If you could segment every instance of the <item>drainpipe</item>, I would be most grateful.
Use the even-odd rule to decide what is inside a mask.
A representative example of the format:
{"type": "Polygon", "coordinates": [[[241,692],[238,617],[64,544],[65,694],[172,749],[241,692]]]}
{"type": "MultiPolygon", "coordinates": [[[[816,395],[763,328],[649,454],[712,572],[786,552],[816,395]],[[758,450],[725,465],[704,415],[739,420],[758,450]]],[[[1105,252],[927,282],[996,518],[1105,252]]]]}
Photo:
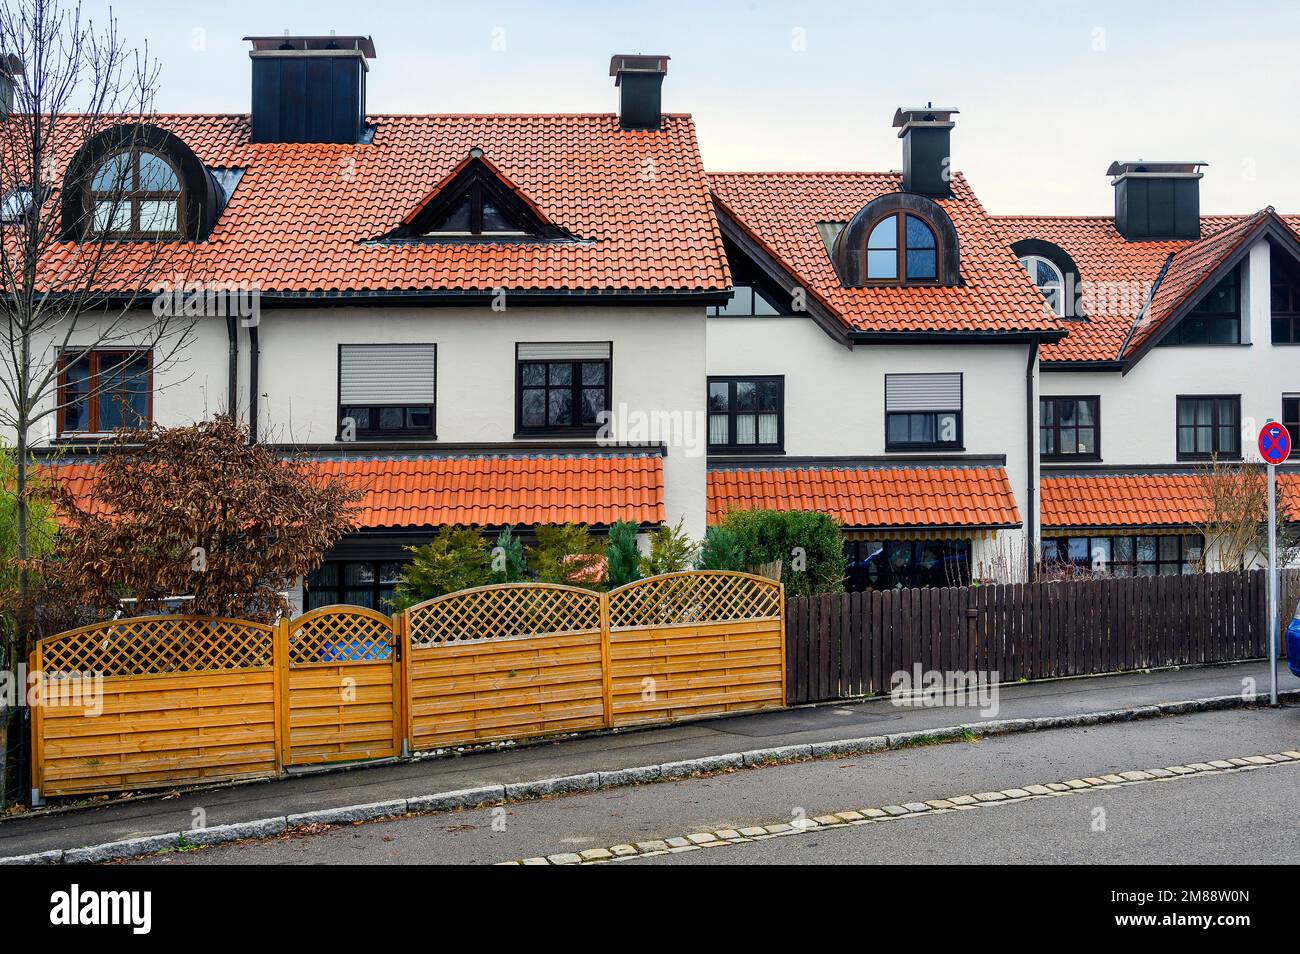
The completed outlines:
{"type": "Polygon", "coordinates": [[[256,444],[258,440],[258,417],[260,404],[258,384],[259,364],[260,353],[258,339],[258,327],[256,323],[251,323],[249,327],[250,350],[249,369],[249,385],[250,397],[249,420],[249,433],[250,443],[256,444]]]}
{"type": "Polygon", "coordinates": [[[238,326],[236,316],[232,314],[226,317],[228,336],[228,392],[227,411],[233,418],[236,412],[237,404],[238,335],[238,326]]]}
{"type": "Polygon", "coordinates": [[[1038,357],[1039,345],[1038,339],[1034,338],[1030,345],[1026,370],[1025,386],[1026,406],[1026,442],[1027,460],[1026,515],[1025,520],[1027,544],[1027,582],[1033,582],[1036,570],[1037,530],[1035,515],[1035,506],[1037,483],[1036,464],[1038,447],[1034,425],[1034,372],[1038,357]]]}

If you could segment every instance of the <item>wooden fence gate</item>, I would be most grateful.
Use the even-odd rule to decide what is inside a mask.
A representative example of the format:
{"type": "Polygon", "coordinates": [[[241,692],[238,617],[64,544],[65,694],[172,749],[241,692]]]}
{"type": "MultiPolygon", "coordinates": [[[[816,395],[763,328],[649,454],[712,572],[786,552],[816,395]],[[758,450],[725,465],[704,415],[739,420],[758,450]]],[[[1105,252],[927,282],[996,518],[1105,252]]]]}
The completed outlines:
{"type": "Polygon", "coordinates": [[[109,621],[40,640],[29,664],[50,697],[73,695],[82,674],[98,679],[99,701],[33,707],[33,786],[37,797],[280,775],[287,767],[378,758],[451,746],[645,723],[781,705],[785,694],[784,597],[780,583],[747,574],[691,571],[647,579],[607,593],[541,583],[492,586],[441,596],[391,617],[358,606],[330,605],[273,626],[240,620],[161,616],[109,621]]]}
{"type": "Polygon", "coordinates": [[[400,754],[403,736],[402,701],[402,671],[399,665],[400,647],[392,618],[370,609],[348,605],[333,605],[316,609],[279,626],[279,657],[287,663],[278,667],[283,705],[280,737],[282,765],[289,766],[390,757],[400,754]]]}

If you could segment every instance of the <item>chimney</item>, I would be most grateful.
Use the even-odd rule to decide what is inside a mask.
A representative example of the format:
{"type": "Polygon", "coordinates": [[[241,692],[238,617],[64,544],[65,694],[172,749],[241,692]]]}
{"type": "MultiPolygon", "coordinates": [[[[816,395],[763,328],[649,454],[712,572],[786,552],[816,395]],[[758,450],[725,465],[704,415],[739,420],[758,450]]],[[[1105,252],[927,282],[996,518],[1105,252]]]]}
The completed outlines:
{"type": "Polygon", "coordinates": [[[960,111],[952,107],[935,107],[928,103],[926,107],[899,107],[894,117],[893,126],[900,129],[899,138],[903,140],[903,190],[934,198],[950,197],[950,134],[954,124],[950,117],[960,111]]]}
{"type": "Polygon", "coordinates": [[[620,89],[620,106],[619,110],[620,128],[626,130],[657,130],[661,128],[662,112],[661,90],[663,79],[667,72],[668,56],[615,54],[611,59],[610,75],[615,77],[615,85],[620,89]]]}
{"type": "Polygon", "coordinates": [[[1116,228],[1127,241],[1147,241],[1177,239],[1198,239],[1200,234],[1199,180],[1203,177],[1199,169],[1207,164],[1201,161],[1151,162],[1138,161],[1113,161],[1106,173],[1113,177],[1116,228]]]}
{"type": "Polygon", "coordinates": [[[22,75],[24,71],[22,60],[11,54],[0,54],[0,119],[7,118],[13,110],[13,102],[15,77],[22,75]]]}
{"type": "Polygon", "coordinates": [[[252,74],[252,143],[356,143],[362,140],[365,125],[367,60],[376,57],[373,42],[369,36],[290,36],[287,30],[283,36],[253,36],[243,38],[252,42],[252,74]]]}

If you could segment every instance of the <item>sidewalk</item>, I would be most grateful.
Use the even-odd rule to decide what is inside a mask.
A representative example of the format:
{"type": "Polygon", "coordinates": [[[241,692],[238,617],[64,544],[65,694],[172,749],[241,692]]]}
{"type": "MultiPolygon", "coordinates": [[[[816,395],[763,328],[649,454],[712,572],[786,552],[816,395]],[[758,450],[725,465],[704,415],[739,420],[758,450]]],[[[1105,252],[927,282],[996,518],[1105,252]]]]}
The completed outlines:
{"type": "MultiPolygon", "coordinates": [[[[0,823],[0,857],[98,844],[190,829],[195,808],[203,810],[207,827],[440,792],[621,769],[787,745],[801,745],[924,730],[983,721],[976,707],[901,708],[884,699],[726,717],[660,728],[562,740],[511,749],[304,776],[7,819],[0,823]]],[[[1244,678],[1254,678],[1256,692],[1267,700],[1268,666],[1261,662],[1147,674],[1107,676],[1002,687],[998,720],[1065,716],[1241,694],[1244,678]]],[[[1300,690],[1300,682],[1280,662],[1279,689],[1300,690]]]]}

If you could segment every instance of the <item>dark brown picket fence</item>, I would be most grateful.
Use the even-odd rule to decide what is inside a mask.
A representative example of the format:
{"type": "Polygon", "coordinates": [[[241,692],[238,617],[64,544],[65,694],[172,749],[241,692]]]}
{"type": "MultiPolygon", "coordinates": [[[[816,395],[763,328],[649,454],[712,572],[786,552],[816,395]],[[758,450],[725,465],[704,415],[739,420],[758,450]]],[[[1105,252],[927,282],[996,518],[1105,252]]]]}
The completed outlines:
{"type": "MultiPolygon", "coordinates": [[[[1007,682],[1259,658],[1267,655],[1267,574],[1259,571],[899,590],[791,598],[787,605],[787,701],[792,704],[889,692],[893,673],[901,671],[984,672],[997,682],[1007,682]]],[[[1300,571],[1286,571],[1281,588],[1282,630],[1300,598],[1300,571]]]]}

